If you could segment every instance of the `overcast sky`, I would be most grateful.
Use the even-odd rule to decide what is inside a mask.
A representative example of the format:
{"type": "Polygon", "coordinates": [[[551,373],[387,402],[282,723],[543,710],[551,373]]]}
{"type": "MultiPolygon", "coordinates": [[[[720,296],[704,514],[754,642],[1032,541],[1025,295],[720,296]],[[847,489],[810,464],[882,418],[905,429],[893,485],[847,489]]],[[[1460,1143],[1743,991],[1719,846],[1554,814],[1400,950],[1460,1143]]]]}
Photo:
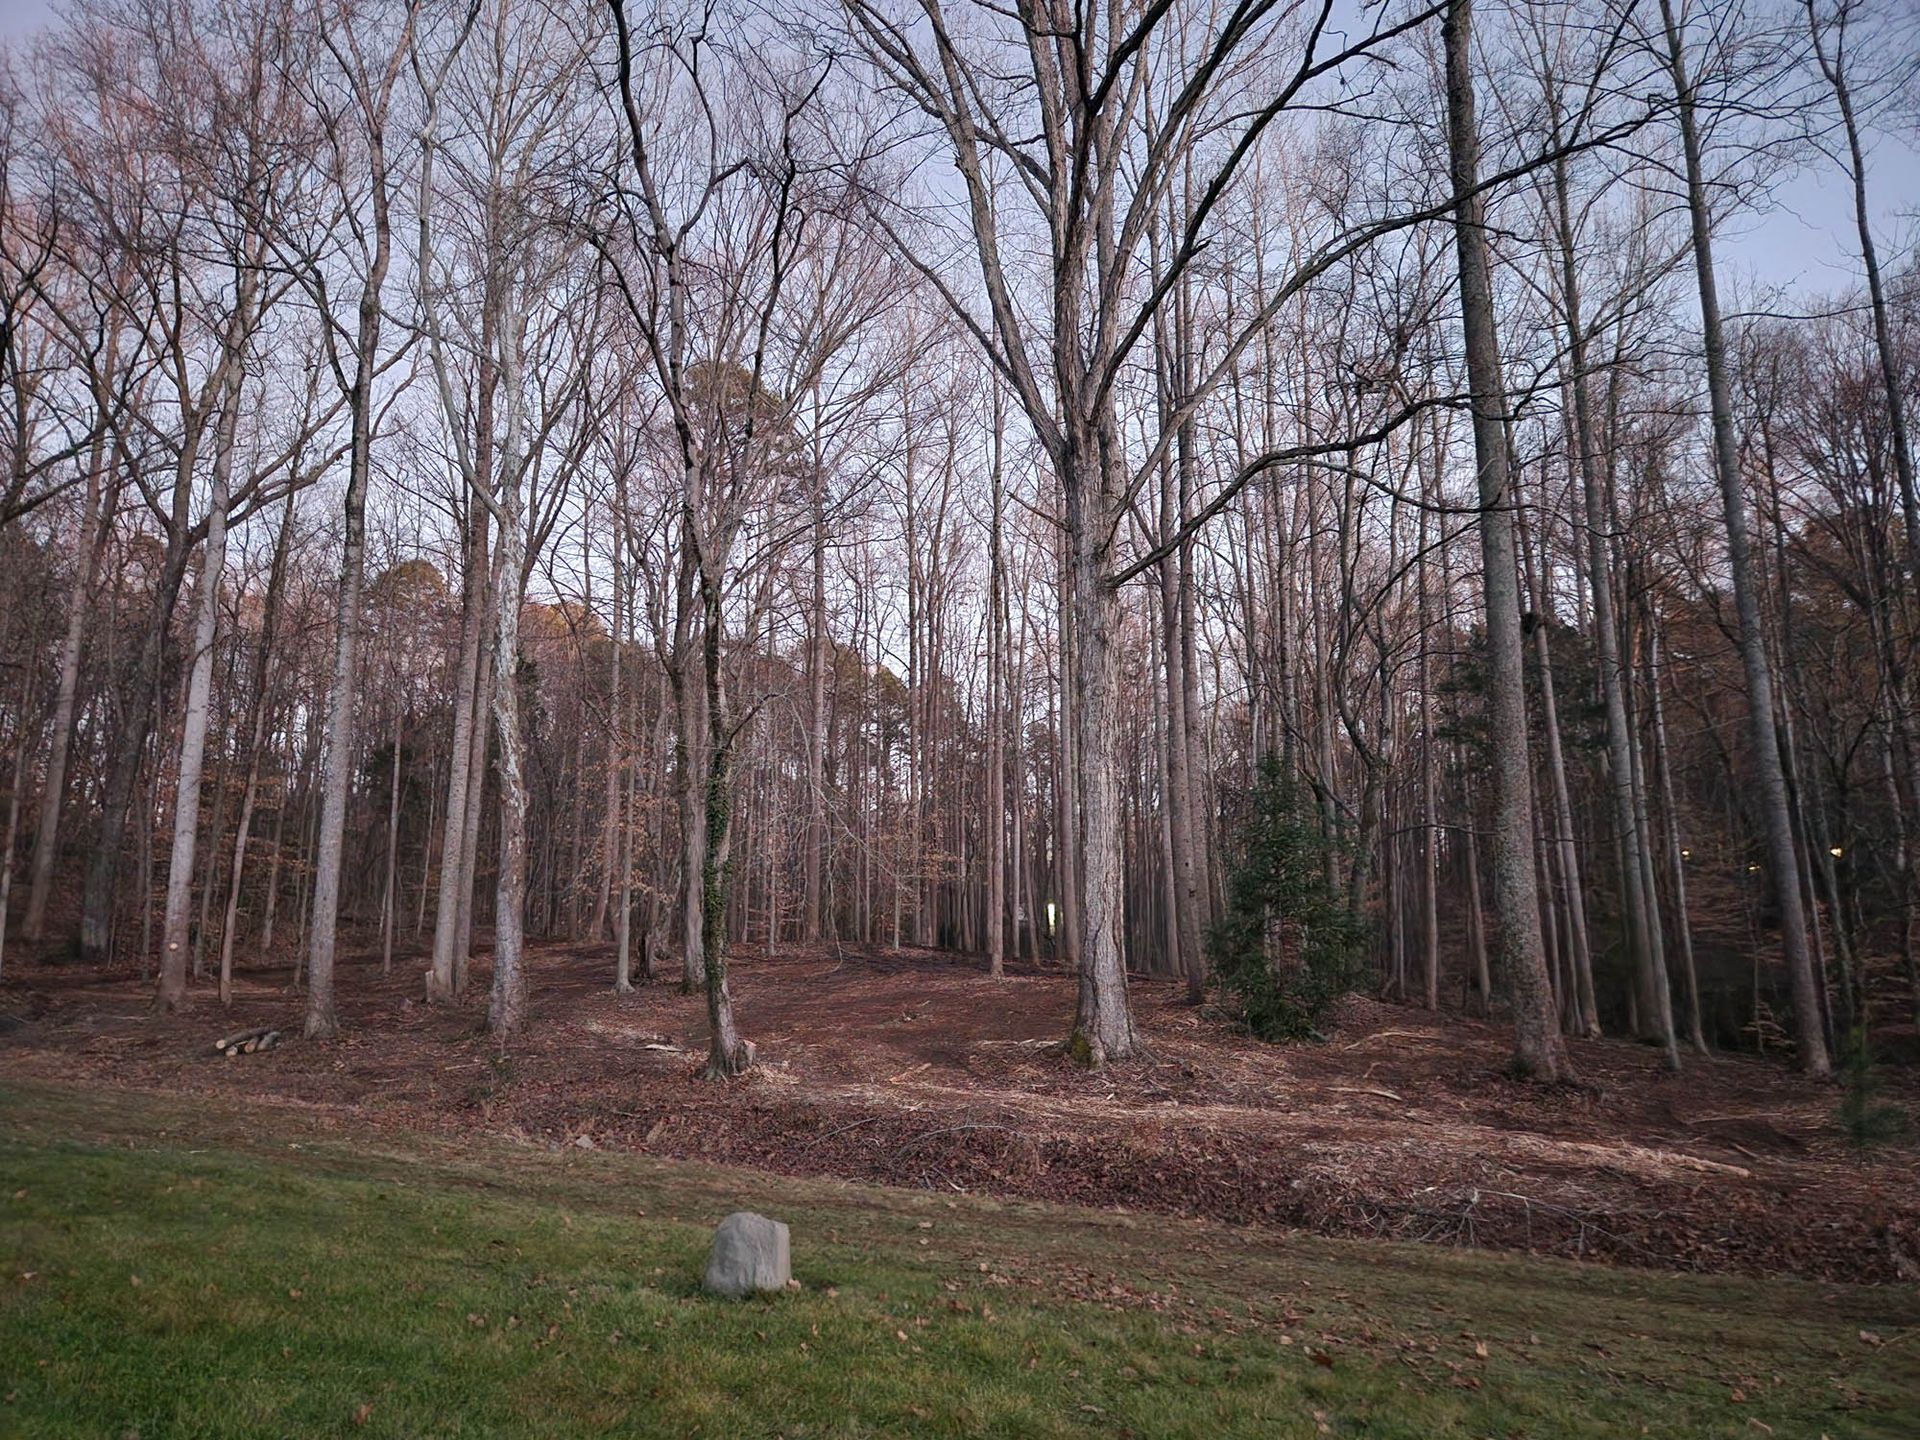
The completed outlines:
{"type": "Polygon", "coordinates": [[[10,36],[21,34],[47,21],[51,15],[51,0],[0,0],[0,33],[10,36]]]}
{"type": "MultiPolygon", "coordinates": [[[[1731,300],[1750,304],[1758,289],[1830,291],[1853,283],[1859,271],[1850,189],[1838,167],[1824,165],[1799,175],[1781,189],[1770,211],[1743,215],[1720,238],[1720,259],[1731,272],[1722,283],[1731,300]]],[[[1910,133],[1904,137],[1879,136],[1869,160],[1869,176],[1881,260],[1891,268],[1908,262],[1920,223],[1920,154],[1910,133]]],[[[52,19],[55,0],[0,0],[0,39],[23,37],[52,19]]]]}

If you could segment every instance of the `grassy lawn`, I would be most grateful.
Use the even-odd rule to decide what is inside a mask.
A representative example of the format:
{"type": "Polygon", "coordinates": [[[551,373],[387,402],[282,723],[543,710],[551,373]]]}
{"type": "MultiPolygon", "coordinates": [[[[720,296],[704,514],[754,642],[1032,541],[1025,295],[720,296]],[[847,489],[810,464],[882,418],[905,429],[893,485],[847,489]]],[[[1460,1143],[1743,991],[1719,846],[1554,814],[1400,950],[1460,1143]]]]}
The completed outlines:
{"type": "Polygon", "coordinates": [[[1920,1304],[1912,1292],[1601,1269],[1431,1248],[1292,1238],[1195,1223],[772,1177],[572,1149],[559,1154],[484,1138],[361,1137],[304,1111],[6,1084],[0,1113],[0,1436],[897,1436],[1657,1436],[1899,1437],[1920,1433],[1920,1304]],[[732,1208],[758,1208],[792,1223],[798,1292],[739,1304],[706,1299],[696,1288],[712,1223],[732,1208]]]}

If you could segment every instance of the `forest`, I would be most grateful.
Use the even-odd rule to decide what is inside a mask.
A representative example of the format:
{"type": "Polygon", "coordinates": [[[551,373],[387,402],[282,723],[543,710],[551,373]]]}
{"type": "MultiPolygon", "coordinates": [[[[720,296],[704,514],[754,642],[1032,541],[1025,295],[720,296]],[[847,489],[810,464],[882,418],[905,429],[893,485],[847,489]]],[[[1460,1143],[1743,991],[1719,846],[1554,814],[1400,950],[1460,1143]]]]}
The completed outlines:
{"type": "MultiPolygon", "coordinates": [[[[805,1207],[809,1175],[1616,1264],[1861,1284],[1896,1313],[1834,1321],[1852,1351],[1919,1324],[1920,1206],[1907,1113],[1920,1114],[1920,261],[1920,22],[1901,0],[66,0],[0,47],[0,1031],[9,1154],[48,1196],[95,1164],[37,1149],[46,1114],[103,1137],[167,1095],[185,1132],[296,1103],[397,1145],[486,1134],[789,1176],[766,1203],[805,1207]]],[[[1834,1383],[1886,1430],[1852,1429],[1781,1389],[1783,1433],[1901,1433],[1898,1375],[1834,1383]]],[[[977,1399],[813,1432],[986,1433],[977,1399]]],[[[1238,1433],[1265,1401],[1228,1389],[1211,1421],[1135,1418],[1132,1433],[1238,1433]]],[[[321,1420],[235,1411],[176,1433],[304,1433],[321,1420]]],[[[1406,1413],[1407,1434],[1481,1433],[1488,1413],[1406,1413]]],[[[46,1433],[98,1433],[53,1389],[46,1433]]],[[[352,1423],[441,1433],[385,1401],[352,1423]]],[[[1510,1434],[1589,1434],[1524,1406],[1510,1434]]],[[[23,1271],[54,1233],[10,1216],[23,1271]]]]}

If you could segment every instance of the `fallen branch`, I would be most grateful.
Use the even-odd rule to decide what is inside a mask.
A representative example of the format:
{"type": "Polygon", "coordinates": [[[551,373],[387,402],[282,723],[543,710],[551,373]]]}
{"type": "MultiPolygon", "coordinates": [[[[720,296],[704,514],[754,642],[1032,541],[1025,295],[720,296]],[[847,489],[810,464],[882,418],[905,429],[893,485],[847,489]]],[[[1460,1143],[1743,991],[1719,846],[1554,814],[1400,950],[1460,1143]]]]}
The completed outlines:
{"type": "Polygon", "coordinates": [[[1387,1030],[1367,1034],[1341,1048],[1351,1050],[1376,1040],[1398,1038],[1421,1041],[1423,1043],[1437,1043],[1436,1037],[1420,1032],[1401,1030],[1387,1030]]]}
{"type": "Polygon", "coordinates": [[[1011,1126],[983,1122],[956,1125],[928,1131],[914,1137],[894,1153],[896,1159],[918,1144],[930,1139],[947,1134],[976,1130],[992,1130],[1010,1133],[1016,1133],[1011,1126]]]}
{"type": "Polygon", "coordinates": [[[807,1148],[810,1150],[827,1140],[875,1122],[883,1117],[876,1113],[814,1137],[807,1148]]]}

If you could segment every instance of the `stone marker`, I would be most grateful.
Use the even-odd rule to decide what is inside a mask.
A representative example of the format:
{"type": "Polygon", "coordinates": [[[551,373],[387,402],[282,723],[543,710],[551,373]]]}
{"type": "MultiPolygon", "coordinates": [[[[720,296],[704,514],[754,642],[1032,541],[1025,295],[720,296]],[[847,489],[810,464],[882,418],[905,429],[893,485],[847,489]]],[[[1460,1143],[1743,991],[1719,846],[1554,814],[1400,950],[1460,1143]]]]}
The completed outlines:
{"type": "Polygon", "coordinates": [[[790,1279],[790,1236],[788,1226],[752,1212],[737,1212],[723,1219],[716,1231],[704,1281],[706,1290],[737,1299],[755,1291],[778,1291],[786,1288],[790,1279]]]}

